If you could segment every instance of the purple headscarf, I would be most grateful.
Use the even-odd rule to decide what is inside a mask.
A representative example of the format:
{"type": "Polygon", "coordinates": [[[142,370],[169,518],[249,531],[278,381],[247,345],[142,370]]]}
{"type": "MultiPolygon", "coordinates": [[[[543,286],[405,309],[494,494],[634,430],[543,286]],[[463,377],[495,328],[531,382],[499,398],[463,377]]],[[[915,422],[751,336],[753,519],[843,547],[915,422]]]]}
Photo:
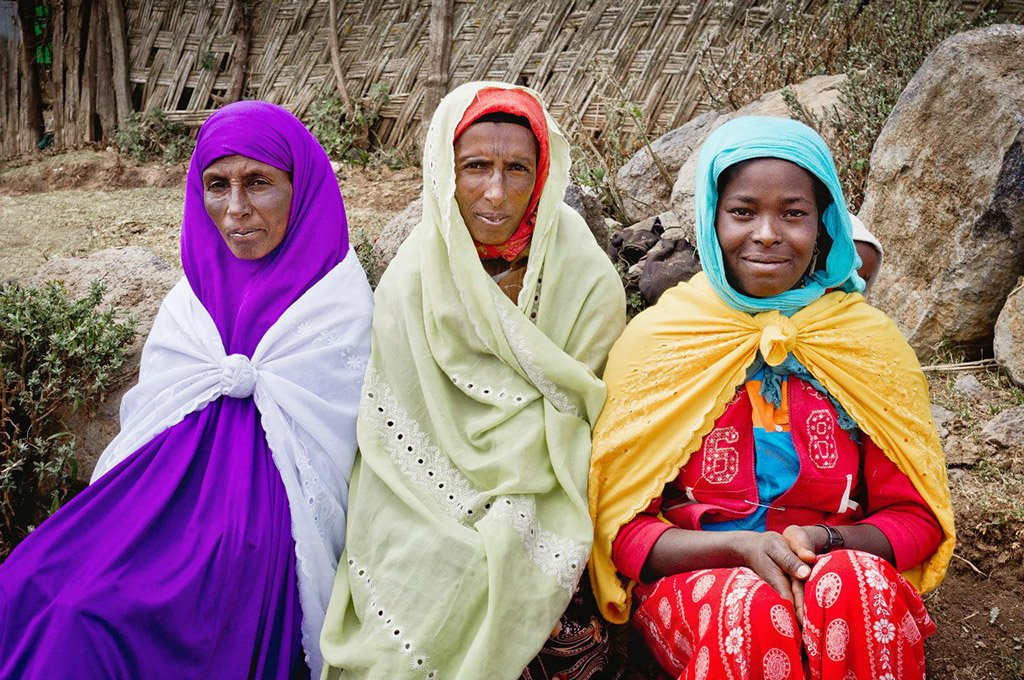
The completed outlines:
{"type": "Polygon", "coordinates": [[[188,173],[181,241],[181,256],[186,279],[218,327],[227,353],[239,353],[251,357],[261,338],[286,309],[344,258],[349,246],[343,201],[328,158],[322,147],[295,116],[279,106],[259,101],[244,101],[226,106],[212,115],[200,129],[188,173]],[[276,250],[258,260],[240,260],[232,254],[204,207],[202,173],[214,160],[237,154],[260,161],[290,174],[294,190],[286,235],[276,250]]]}

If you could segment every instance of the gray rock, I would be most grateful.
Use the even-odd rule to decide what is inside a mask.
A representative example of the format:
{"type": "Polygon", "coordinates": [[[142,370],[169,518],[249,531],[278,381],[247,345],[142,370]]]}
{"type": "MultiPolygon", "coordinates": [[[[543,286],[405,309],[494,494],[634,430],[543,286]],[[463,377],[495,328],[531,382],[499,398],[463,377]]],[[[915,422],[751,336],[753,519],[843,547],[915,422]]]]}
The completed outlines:
{"type": "Polygon", "coordinates": [[[943,440],[943,449],[947,465],[951,467],[971,467],[978,463],[982,456],[984,447],[977,445],[968,437],[959,437],[954,434],[943,440]]]}
{"type": "Polygon", "coordinates": [[[890,314],[922,357],[931,354],[942,340],[983,347],[992,339],[996,319],[1021,270],[1024,259],[1024,70],[1020,67],[1024,46],[1024,26],[998,25],[949,37],[930,55],[904,91],[874,146],[865,200],[860,215],[886,246],[886,263],[871,293],[875,304],[890,314]]]}
{"type": "Polygon", "coordinates": [[[1004,448],[1020,450],[1024,448],[1024,407],[1014,407],[1002,411],[994,418],[985,425],[982,431],[982,437],[988,443],[1004,448]]]}
{"type": "Polygon", "coordinates": [[[669,209],[672,188],[680,167],[697,149],[709,133],[711,124],[717,119],[718,113],[708,112],[672,130],[651,142],[651,149],[641,148],[616,174],[612,182],[621,197],[623,210],[630,223],[639,222],[651,215],[661,213],[669,209]],[[650,151],[654,152],[662,167],[652,158],[650,151]]]}
{"type": "Polygon", "coordinates": [[[993,348],[996,361],[1006,372],[1015,384],[1024,387],[1024,287],[1024,276],[1017,283],[1014,290],[1008,297],[997,319],[994,331],[993,348]]]}
{"type": "Polygon", "coordinates": [[[955,418],[955,414],[951,411],[937,404],[931,404],[931,414],[937,431],[941,439],[945,440],[949,433],[947,425],[955,418]]]}
{"type": "Polygon", "coordinates": [[[609,230],[603,212],[603,206],[598,198],[585,192],[578,186],[571,184],[566,189],[563,201],[583,217],[602,250],[607,250],[609,239],[609,230]]]}
{"type": "Polygon", "coordinates": [[[371,285],[375,287],[401,244],[407,237],[412,230],[422,219],[422,198],[417,198],[383,228],[380,233],[372,248],[370,261],[367,272],[371,285]]]}
{"type": "Polygon", "coordinates": [[[76,412],[67,418],[66,425],[75,436],[80,478],[87,481],[99,456],[120,429],[119,411],[122,395],[136,383],[142,348],[162,300],[182,275],[181,270],[162,259],[146,248],[134,246],[104,250],[83,258],[57,258],[49,261],[23,282],[29,285],[39,285],[47,281],[59,279],[74,298],[86,295],[93,280],[98,280],[105,285],[104,305],[112,305],[138,320],[136,341],[128,348],[125,361],[114,380],[114,387],[94,413],[76,412]]]}
{"type": "Polygon", "coordinates": [[[975,375],[968,373],[958,377],[953,384],[953,390],[960,394],[971,398],[976,401],[980,401],[989,395],[989,391],[978,379],[975,375]]]}
{"type": "Polygon", "coordinates": [[[694,185],[699,148],[712,131],[731,119],[742,116],[794,117],[786,101],[786,90],[790,91],[800,105],[811,114],[820,117],[840,106],[840,88],[847,79],[845,75],[832,76],[815,76],[791,87],[765,94],[759,99],[736,111],[719,115],[710,124],[700,124],[701,135],[694,142],[691,153],[680,166],[671,194],[670,205],[684,231],[686,239],[691,243],[695,243],[694,236],[695,221],[694,210],[694,185]]]}

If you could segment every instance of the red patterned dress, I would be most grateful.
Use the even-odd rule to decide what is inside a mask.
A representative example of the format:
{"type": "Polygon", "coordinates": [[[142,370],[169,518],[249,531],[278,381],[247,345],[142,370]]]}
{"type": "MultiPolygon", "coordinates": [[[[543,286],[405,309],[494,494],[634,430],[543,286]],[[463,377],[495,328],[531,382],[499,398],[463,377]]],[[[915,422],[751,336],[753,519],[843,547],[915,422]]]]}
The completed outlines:
{"type": "Polygon", "coordinates": [[[937,521],[910,481],[864,433],[843,431],[836,410],[827,396],[793,374],[782,383],[781,403],[773,405],[760,396],[760,382],[754,379],[738,390],[736,397],[660,499],[622,528],[614,544],[613,557],[619,572],[636,581],[634,623],[663,669],[674,677],[688,680],[761,678],[779,680],[802,678],[898,680],[925,677],[923,640],[936,630],[918,594],[898,572],[917,565],[934,552],[943,536],[937,521]],[[837,525],[869,523],[881,530],[892,545],[897,565],[859,551],[839,550],[819,556],[806,583],[802,628],[798,624],[792,604],[746,567],[699,570],[645,581],[644,564],[657,539],[672,526],[688,529],[781,531],[790,524],[811,525],[818,523],[837,525]]]}

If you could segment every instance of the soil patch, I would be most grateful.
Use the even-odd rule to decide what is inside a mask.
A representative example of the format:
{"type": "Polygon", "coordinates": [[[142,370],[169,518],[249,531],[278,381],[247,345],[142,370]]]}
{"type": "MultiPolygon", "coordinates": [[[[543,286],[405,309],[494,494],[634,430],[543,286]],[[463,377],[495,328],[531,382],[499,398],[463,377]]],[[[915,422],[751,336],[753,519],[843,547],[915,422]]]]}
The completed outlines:
{"type": "MultiPolygon", "coordinates": [[[[11,161],[0,169],[0,280],[27,276],[52,257],[78,257],[110,247],[134,245],[147,247],[171,263],[180,266],[179,238],[186,172],[185,164],[136,164],[111,151],[80,151],[66,154],[11,161]]],[[[340,166],[337,176],[345,204],[352,244],[373,243],[383,226],[418,196],[422,187],[420,168],[389,169],[340,166]]]]}

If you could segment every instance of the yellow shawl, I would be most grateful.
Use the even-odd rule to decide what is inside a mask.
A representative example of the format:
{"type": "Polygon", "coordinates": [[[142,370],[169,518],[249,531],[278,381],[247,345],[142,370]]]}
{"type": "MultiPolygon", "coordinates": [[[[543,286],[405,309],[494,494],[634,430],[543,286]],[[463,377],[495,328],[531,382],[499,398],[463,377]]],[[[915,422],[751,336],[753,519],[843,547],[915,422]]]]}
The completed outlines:
{"type": "Polygon", "coordinates": [[[590,512],[595,524],[595,543],[590,565],[592,584],[604,617],[618,624],[629,619],[631,584],[618,574],[612,560],[612,544],[620,528],[645,508],[678,473],[730,402],[759,349],[769,364],[778,365],[791,352],[845,408],[849,414],[910,479],[936,515],[945,536],[935,555],[903,575],[922,593],[940,584],[953,551],[955,537],[945,463],[931,415],[927,383],[913,352],[891,320],[856,293],[831,292],[787,318],[775,310],[751,315],[724,305],[703,273],[665,293],[657,305],[636,317],[612,349],[604,377],[609,396],[595,429],[589,488],[590,512]]]}

